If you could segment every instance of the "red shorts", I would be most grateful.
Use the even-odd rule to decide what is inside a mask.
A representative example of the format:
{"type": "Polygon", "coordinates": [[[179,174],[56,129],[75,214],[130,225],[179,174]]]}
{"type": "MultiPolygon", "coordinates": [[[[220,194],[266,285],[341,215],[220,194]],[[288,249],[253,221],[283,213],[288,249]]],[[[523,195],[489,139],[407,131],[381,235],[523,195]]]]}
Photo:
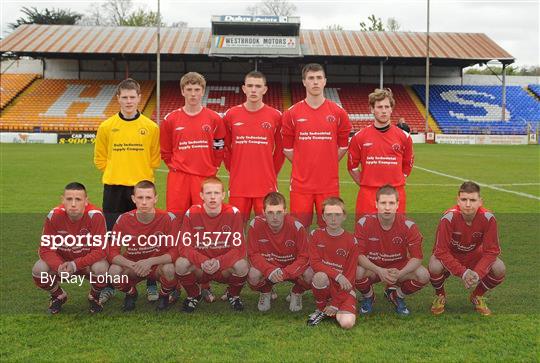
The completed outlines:
{"type": "MultiPolygon", "coordinates": [[[[366,214],[370,214],[377,213],[376,202],[376,194],[379,187],[373,187],[361,186],[358,193],[357,197],[356,206],[356,221],[361,217],[366,214]]],[[[396,187],[399,195],[399,202],[398,213],[406,213],[406,195],[404,186],[399,186],[401,187],[396,187]]]]}
{"type": "MultiPolygon", "coordinates": [[[[382,267],[386,269],[395,268],[399,270],[403,269],[409,261],[410,259],[406,258],[408,259],[401,260],[394,262],[388,263],[383,266],[382,266],[374,261],[369,260],[378,266],[382,267]]],[[[373,274],[375,275],[369,278],[370,279],[372,283],[376,283],[381,282],[380,278],[377,274],[373,274]]]]}
{"type": "Polygon", "coordinates": [[[202,182],[208,177],[187,174],[182,172],[169,171],[167,178],[166,206],[167,210],[176,214],[182,215],[193,205],[202,203],[200,196],[202,182]]]}
{"type": "Polygon", "coordinates": [[[331,305],[336,307],[338,310],[338,312],[346,312],[354,314],[358,313],[357,312],[356,305],[357,301],[356,296],[352,294],[354,294],[354,290],[348,291],[342,291],[338,283],[332,282],[331,285],[331,305]]]}
{"type": "Polygon", "coordinates": [[[218,270],[218,271],[211,275],[203,271],[202,275],[200,279],[198,279],[198,282],[202,284],[208,283],[212,281],[219,282],[217,283],[227,284],[228,282],[228,277],[224,277],[222,272],[224,272],[222,270],[218,270]]]}
{"type": "MultiPolygon", "coordinates": [[[[477,249],[473,251],[468,253],[460,253],[452,254],[452,256],[458,260],[462,265],[469,269],[474,270],[478,262],[479,262],[483,255],[483,253],[482,249],[477,249]]],[[[461,276],[457,276],[460,277],[461,279],[461,276]]]]}
{"type": "Polygon", "coordinates": [[[263,203],[264,197],[251,198],[247,197],[234,197],[230,196],[229,199],[229,203],[239,209],[243,218],[245,224],[250,217],[251,211],[253,208],[255,215],[261,215],[263,212],[263,203]]]}
{"type": "Polygon", "coordinates": [[[339,196],[339,192],[332,193],[310,194],[299,193],[291,191],[290,194],[290,206],[291,214],[297,218],[306,228],[310,228],[313,217],[313,207],[315,206],[317,217],[317,223],[320,227],[324,227],[325,224],[322,218],[322,204],[325,199],[332,196],[339,196]]]}

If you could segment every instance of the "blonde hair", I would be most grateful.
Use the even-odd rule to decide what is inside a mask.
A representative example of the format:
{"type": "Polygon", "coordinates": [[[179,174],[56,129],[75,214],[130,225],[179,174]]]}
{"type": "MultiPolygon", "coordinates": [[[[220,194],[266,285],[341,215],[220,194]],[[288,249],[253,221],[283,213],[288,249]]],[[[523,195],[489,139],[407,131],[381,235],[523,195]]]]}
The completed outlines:
{"type": "Polygon", "coordinates": [[[186,85],[190,84],[195,85],[200,85],[204,90],[206,86],[206,81],[204,77],[200,74],[196,72],[189,72],[185,74],[181,77],[180,83],[180,87],[182,91],[186,85]]]}

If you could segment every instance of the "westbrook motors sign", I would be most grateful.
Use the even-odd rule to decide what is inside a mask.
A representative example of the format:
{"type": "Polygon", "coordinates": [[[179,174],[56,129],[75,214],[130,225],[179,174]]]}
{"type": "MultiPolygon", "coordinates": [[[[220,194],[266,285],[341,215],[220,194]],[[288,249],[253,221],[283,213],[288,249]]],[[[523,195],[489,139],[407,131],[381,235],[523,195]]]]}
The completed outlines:
{"type": "Polygon", "coordinates": [[[265,36],[217,36],[214,40],[214,44],[215,48],[267,48],[292,49],[296,47],[296,41],[295,37],[265,36]]]}

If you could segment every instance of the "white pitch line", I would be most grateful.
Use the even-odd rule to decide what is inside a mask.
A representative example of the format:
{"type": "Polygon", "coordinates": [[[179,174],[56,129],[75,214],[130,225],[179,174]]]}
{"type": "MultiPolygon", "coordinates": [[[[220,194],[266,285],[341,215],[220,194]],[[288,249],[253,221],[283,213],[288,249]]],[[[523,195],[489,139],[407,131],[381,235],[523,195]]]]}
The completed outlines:
{"type": "MultiPolygon", "coordinates": [[[[531,199],[540,200],[540,197],[526,193],[509,190],[492,185],[483,183],[477,182],[480,186],[499,191],[507,193],[513,194],[531,199]]],[[[456,180],[465,181],[469,179],[467,179],[460,177],[447,174],[415,165],[414,168],[434,174],[456,180]]]]}
{"type": "MultiPolygon", "coordinates": [[[[456,187],[457,183],[407,183],[407,186],[433,186],[452,187],[456,187]]],[[[508,186],[539,186],[540,183],[507,183],[505,184],[492,184],[491,186],[495,187],[508,186]]],[[[339,184],[357,184],[352,181],[346,180],[341,180],[339,184]]],[[[278,179],[278,182],[287,183],[291,180],[287,179],[278,179]]],[[[230,175],[217,175],[221,178],[228,179],[230,175]]],[[[168,169],[156,169],[156,171],[161,172],[168,172],[168,169]]],[[[456,177],[459,181],[464,181],[467,179],[460,179],[456,177]]],[[[428,171],[429,170],[418,167],[419,169],[428,171]]],[[[447,176],[446,174],[442,174],[440,175],[447,176]]],[[[508,191],[511,192],[513,191],[508,191]]]]}

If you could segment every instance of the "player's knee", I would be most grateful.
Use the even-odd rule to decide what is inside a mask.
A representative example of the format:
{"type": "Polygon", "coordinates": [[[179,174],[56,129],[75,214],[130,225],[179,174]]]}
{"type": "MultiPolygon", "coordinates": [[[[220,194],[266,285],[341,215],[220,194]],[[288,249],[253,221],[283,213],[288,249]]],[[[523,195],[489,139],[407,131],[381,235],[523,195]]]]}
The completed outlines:
{"type": "Polygon", "coordinates": [[[492,273],[497,277],[501,277],[505,275],[506,271],[506,267],[502,260],[498,258],[497,258],[491,268],[492,273]]]}
{"type": "Polygon", "coordinates": [[[429,271],[423,266],[421,266],[416,269],[415,274],[418,281],[423,284],[427,284],[430,280],[430,276],[429,271]]]}
{"type": "Polygon", "coordinates": [[[257,269],[253,267],[250,267],[248,274],[248,282],[252,285],[256,285],[262,280],[263,276],[261,272],[257,269]]]}
{"type": "Polygon", "coordinates": [[[353,328],[355,324],[356,318],[357,317],[353,314],[339,314],[335,317],[338,322],[341,328],[348,330],[353,328]]]}
{"type": "Polygon", "coordinates": [[[444,271],[444,267],[440,261],[433,255],[430,257],[429,266],[428,264],[429,272],[439,274],[443,272],[444,271]]]}
{"type": "Polygon", "coordinates": [[[46,262],[40,259],[34,264],[34,265],[32,269],[32,275],[35,276],[41,276],[39,275],[43,272],[48,272],[51,270],[50,269],[46,262]]]}
{"type": "Polygon", "coordinates": [[[311,284],[313,280],[314,272],[312,268],[310,267],[308,267],[302,275],[302,279],[308,284],[311,284]]]}
{"type": "Polygon", "coordinates": [[[175,267],[172,263],[162,264],[161,269],[162,275],[168,280],[173,280],[175,276],[175,267]]]}
{"type": "Polygon", "coordinates": [[[325,272],[318,272],[314,274],[312,284],[318,287],[325,287],[329,285],[329,279],[325,272]]]}
{"type": "Polygon", "coordinates": [[[246,259],[242,259],[238,261],[233,265],[233,273],[238,276],[244,276],[248,274],[249,268],[249,264],[246,259]]]}
{"type": "Polygon", "coordinates": [[[183,257],[179,257],[175,262],[174,267],[175,265],[175,270],[176,274],[183,275],[187,274],[189,271],[190,264],[189,260],[183,257]]]}
{"type": "Polygon", "coordinates": [[[109,269],[109,263],[104,259],[92,264],[92,265],[90,269],[93,274],[98,275],[102,275],[106,273],[109,269]]]}

